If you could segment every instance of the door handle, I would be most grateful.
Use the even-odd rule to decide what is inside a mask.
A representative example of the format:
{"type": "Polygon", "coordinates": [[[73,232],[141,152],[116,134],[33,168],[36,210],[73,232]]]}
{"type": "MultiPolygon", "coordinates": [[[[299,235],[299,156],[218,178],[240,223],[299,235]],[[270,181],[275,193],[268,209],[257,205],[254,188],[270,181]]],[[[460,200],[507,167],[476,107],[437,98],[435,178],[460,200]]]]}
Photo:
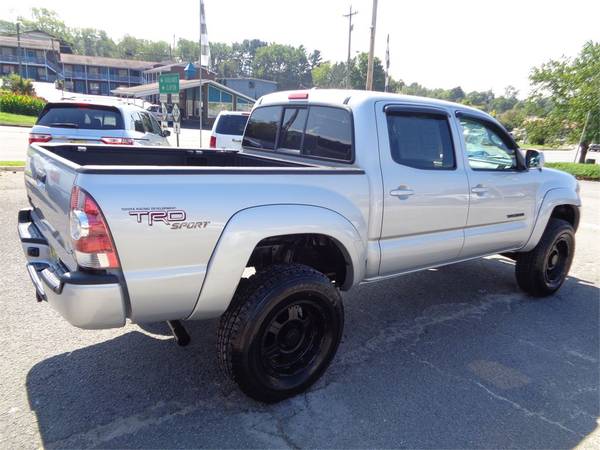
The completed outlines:
{"type": "Polygon", "coordinates": [[[235,142],[238,143],[243,141],[240,139],[232,139],[232,142],[235,142]]]}
{"type": "Polygon", "coordinates": [[[401,186],[396,189],[390,191],[390,195],[393,196],[405,199],[412,195],[414,195],[414,191],[404,186],[401,186]]]}
{"type": "Polygon", "coordinates": [[[488,192],[488,188],[482,185],[477,185],[471,189],[471,192],[478,195],[482,195],[488,192]]]}

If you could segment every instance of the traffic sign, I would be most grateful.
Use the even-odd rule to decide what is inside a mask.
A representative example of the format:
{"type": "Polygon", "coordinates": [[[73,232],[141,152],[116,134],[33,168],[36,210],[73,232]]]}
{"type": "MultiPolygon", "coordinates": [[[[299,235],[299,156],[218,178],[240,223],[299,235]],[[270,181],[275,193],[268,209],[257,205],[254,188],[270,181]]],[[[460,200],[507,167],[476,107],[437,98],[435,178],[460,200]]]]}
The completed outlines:
{"type": "Polygon", "coordinates": [[[161,129],[164,130],[168,130],[168,122],[166,121],[161,121],[161,129]]]}
{"type": "Polygon", "coordinates": [[[180,134],[180,123],[178,122],[174,122],[173,125],[173,130],[176,135],[180,134]]]}
{"type": "Polygon", "coordinates": [[[171,103],[176,104],[178,104],[180,100],[179,98],[179,94],[171,94],[171,103]]]}
{"type": "Polygon", "coordinates": [[[179,94],[179,73],[168,73],[166,74],[161,74],[159,77],[159,94],[179,94]]]}
{"type": "Polygon", "coordinates": [[[161,103],[161,119],[162,121],[166,121],[168,117],[168,112],[167,108],[166,103],[161,103]]]}
{"type": "Polygon", "coordinates": [[[174,104],[172,110],[173,121],[178,123],[180,121],[181,113],[180,115],[180,110],[177,104],[174,104]]]}
{"type": "Polygon", "coordinates": [[[159,102],[162,103],[167,103],[168,99],[168,94],[159,94],[159,102]]]}

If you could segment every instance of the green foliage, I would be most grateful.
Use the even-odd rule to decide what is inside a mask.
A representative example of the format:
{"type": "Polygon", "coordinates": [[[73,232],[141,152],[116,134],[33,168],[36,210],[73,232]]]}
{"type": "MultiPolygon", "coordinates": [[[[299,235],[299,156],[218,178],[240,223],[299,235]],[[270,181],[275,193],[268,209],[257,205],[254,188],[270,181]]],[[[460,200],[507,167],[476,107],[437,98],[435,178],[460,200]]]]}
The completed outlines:
{"type": "Polygon", "coordinates": [[[2,78],[2,87],[3,89],[16,94],[32,96],[35,95],[35,91],[32,79],[26,79],[17,74],[11,74],[7,76],[2,78]]]}
{"type": "Polygon", "coordinates": [[[117,55],[117,46],[113,40],[109,38],[105,31],[92,28],[83,28],[79,29],[72,29],[72,46],[74,53],[91,56],[114,57],[117,55]]]}
{"type": "Polygon", "coordinates": [[[600,181],[600,165],[596,164],[568,163],[546,163],[545,166],[563,171],[569,173],[579,179],[588,180],[600,181]]]}
{"type": "Polygon", "coordinates": [[[25,162],[23,161],[0,161],[0,167],[20,167],[25,165],[25,162]]]}
{"type": "Polygon", "coordinates": [[[68,42],[73,42],[73,37],[71,32],[55,11],[44,8],[34,8],[31,10],[33,18],[29,19],[19,16],[18,21],[22,24],[24,29],[29,30],[37,30],[45,32],[51,35],[68,42]]]}
{"type": "Polygon", "coordinates": [[[255,57],[252,63],[252,72],[255,77],[276,81],[281,89],[292,89],[300,87],[312,87],[312,78],[310,68],[305,50],[303,46],[297,47],[272,43],[257,49],[255,57]]]}
{"type": "Polygon", "coordinates": [[[553,140],[565,136],[570,141],[577,142],[581,136],[583,146],[582,159],[584,159],[587,147],[590,143],[600,140],[600,43],[589,41],[584,46],[578,56],[574,59],[566,58],[559,60],[552,60],[533,70],[530,79],[535,88],[534,97],[542,99],[548,99],[553,106],[548,113],[546,125],[548,134],[553,140]],[[588,125],[583,136],[584,128],[589,113],[588,125]]]}
{"type": "Polygon", "coordinates": [[[43,108],[46,102],[45,100],[39,97],[15,94],[11,92],[2,92],[0,95],[0,111],[9,113],[33,116],[37,116],[43,108]]]}

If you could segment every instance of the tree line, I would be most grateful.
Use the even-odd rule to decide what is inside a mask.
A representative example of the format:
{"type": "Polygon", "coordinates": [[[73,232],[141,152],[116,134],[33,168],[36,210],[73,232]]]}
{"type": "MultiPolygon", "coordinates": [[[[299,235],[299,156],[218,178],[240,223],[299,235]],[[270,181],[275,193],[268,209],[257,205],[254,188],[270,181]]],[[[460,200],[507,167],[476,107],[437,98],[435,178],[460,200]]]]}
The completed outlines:
{"type": "MultiPolygon", "coordinates": [[[[465,104],[481,109],[495,116],[519,139],[534,144],[577,143],[581,137],[585,152],[588,143],[600,141],[600,43],[590,41],[586,43],[577,57],[550,61],[531,70],[530,81],[534,91],[525,99],[518,99],[518,90],[508,85],[503,95],[496,95],[491,90],[466,92],[459,86],[449,89],[430,89],[416,82],[410,83],[390,78],[387,89],[391,92],[437,98],[465,104]]],[[[348,62],[323,61],[320,50],[307,51],[304,47],[270,43],[257,39],[248,39],[241,42],[227,43],[211,42],[211,68],[220,77],[254,77],[277,82],[280,89],[312,88],[310,87],[365,89],[368,57],[366,53],[360,53],[348,62]]],[[[165,41],[151,41],[127,35],[115,42],[105,31],[93,28],[69,28],[54,11],[43,8],[33,8],[31,18],[18,18],[24,29],[42,30],[70,44],[76,54],[156,61],[197,61],[199,56],[198,42],[181,38],[173,46],[165,41]]],[[[381,60],[374,57],[374,90],[383,91],[385,86],[385,73],[381,60]]],[[[0,33],[15,33],[15,23],[0,20],[0,33]]]]}

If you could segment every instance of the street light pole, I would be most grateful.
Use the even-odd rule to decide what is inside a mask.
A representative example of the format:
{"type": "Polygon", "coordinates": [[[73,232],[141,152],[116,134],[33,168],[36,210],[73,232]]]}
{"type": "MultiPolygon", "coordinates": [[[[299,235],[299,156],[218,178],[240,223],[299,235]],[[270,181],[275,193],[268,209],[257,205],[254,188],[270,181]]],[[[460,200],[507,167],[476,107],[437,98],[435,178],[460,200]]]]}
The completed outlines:
{"type": "Polygon", "coordinates": [[[350,5],[349,13],[342,16],[344,17],[348,17],[349,22],[348,41],[347,69],[346,82],[346,86],[349,90],[351,87],[351,36],[353,28],[352,21],[352,17],[358,13],[358,11],[352,11],[352,5],[350,5]]]}
{"type": "Polygon", "coordinates": [[[368,65],[366,81],[366,90],[373,90],[373,81],[374,49],[376,29],[377,9],[377,0],[373,0],[372,18],[370,40],[370,48],[368,58],[368,65]]]}

